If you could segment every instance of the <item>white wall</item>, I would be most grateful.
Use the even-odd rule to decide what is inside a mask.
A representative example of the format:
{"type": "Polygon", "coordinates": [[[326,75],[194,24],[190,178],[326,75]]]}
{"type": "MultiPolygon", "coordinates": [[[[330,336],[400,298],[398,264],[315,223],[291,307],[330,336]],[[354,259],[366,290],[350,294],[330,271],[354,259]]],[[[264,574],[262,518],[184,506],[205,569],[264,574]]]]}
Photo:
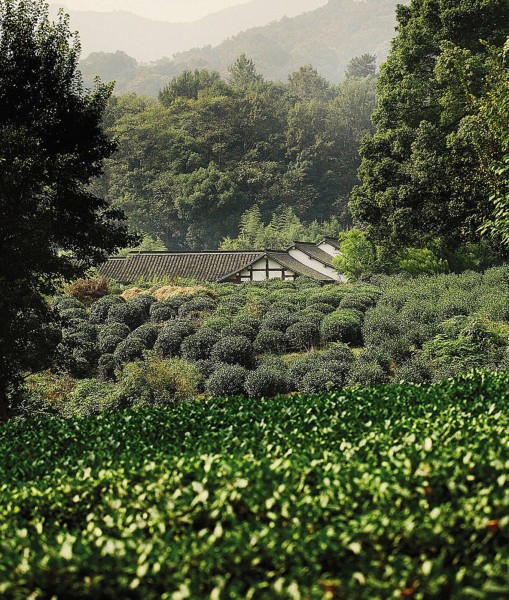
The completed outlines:
{"type": "Polygon", "coordinates": [[[339,276],[337,272],[334,268],[326,266],[321,262],[308,256],[306,253],[298,249],[290,249],[289,252],[290,256],[291,256],[303,264],[311,268],[320,273],[328,276],[335,280],[339,281],[340,280],[339,276]]]}
{"type": "Polygon", "coordinates": [[[335,257],[341,255],[340,251],[330,244],[326,242],[321,242],[317,247],[322,250],[328,254],[332,257],[335,257]]]}

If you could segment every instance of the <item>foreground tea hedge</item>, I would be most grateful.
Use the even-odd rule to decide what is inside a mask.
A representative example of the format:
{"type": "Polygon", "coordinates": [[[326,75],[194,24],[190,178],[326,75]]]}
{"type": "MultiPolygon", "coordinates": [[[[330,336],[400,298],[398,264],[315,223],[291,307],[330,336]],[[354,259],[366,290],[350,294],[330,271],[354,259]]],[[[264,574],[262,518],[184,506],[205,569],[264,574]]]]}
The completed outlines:
{"type": "Polygon", "coordinates": [[[176,404],[167,409],[146,409],[75,420],[16,421],[0,428],[0,597],[5,598],[270,598],[503,598],[509,596],[509,374],[470,374],[429,387],[399,385],[324,395],[283,397],[273,400],[234,399],[176,404]]]}

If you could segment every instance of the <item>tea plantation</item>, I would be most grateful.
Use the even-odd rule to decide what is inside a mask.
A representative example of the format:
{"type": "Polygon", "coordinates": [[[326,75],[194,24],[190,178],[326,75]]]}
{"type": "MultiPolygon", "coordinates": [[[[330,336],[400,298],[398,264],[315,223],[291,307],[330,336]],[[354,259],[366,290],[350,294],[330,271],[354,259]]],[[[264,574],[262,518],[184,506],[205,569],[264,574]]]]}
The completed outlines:
{"type": "Polygon", "coordinates": [[[370,600],[392,598],[509,598],[509,374],[472,373],[429,386],[395,385],[309,396],[284,396],[272,400],[240,398],[176,403],[166,408],[148,407],[80,419],[15,420],[0,428],[0,595],[3,599],[47,598],[295,598],[350,598],[370,600]]]}

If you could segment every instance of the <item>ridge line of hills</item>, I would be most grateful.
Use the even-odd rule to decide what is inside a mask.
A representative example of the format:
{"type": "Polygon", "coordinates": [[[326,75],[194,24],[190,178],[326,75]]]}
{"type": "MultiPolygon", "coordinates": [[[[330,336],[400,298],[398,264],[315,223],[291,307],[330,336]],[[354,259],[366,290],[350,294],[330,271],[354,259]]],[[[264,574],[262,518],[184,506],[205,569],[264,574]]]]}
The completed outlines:
{"type": "MultiPolygon", "coordinates": [[[[342,79],[349,61],[354,57],[365,53],[376,54],[379,64],[385,60],[395,31],[395,10],[398,0],[329,0],[325,5],[291,18],[287,17],[260,27],[254,27],[222,41],[219,45],[195,48],[174,54],[173,59],[162,58],[147,65],[141,65],[125,52],[106,53],[102,52],[95,53],[82,60],[80,65],[86,85],[93,85],[94,76],[99,75],[103,81],[116,81],[116,94],[135,93],[155,97],[161,88],[172,78],[188,69],[205,68],[218,71],[222,76],[226,75],[229,67],[243,53],[254,60],[258,71],[267,79],[275,81],[286,81],[288,75],[307,64],[313,65],[323,77],[334,83],[342,79]]],[[[254,6],[270,0],[256,0],[248,5],[254,6]]]]}

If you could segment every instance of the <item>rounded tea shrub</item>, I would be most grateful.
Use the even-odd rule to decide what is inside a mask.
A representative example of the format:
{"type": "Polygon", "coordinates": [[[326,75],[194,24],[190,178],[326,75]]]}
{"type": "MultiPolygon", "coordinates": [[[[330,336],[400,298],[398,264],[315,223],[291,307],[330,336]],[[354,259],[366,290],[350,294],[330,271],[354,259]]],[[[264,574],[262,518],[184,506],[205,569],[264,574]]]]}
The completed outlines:
{"type": "Polygon", "coordinates": [[[73,328],[77,326],[82,322],[87,323],[88,321],[88,315],[84,307],[80,308],[77,307],[73,308],[68,308],[57,312],[64,327],[69,327],[73,328]]]}
{"type": "Polygon", "coordinates": [[[257,335],[253,345],[254,349],[257,354],[283,354],[288,350],[289,344],[287,335],[281,331],[277,330],[270,330],[261,330],[259,334],[257,335]]]}
{"type": "Polygon", "coordinates": [[[90,317],[91,321],[97,324],[102,324],[106,323],[109,311],[112,306],[117,305],[121,305],[126,304],[125,300],[122,297],[114,295],[108,295],[101,298],[92,304],[90,308],[90,317]]]}
{"type": "Polygon", "coordinates": [[[361,356],[353,363],[349,378],[349,383],[353,385],[360,385],[364,387],[387,383],[387,377],[382,368],[377,362],[371,359],[363,359],[361,356]]]}
{"type": "Polygon", "coordinates": [[[160,331],[154,346],[154,349],[158,355],[165,358],[176,356],[179,354],[182,343],[185,339],[194,333],[194,328],[190,321],[179,319],[174,319],[176,320],[169,321],[160,331]]]}
{"type": "Polygon", "coordinates": [[[298,388],[298,392],[309,394],[316,394],[322,392],[330,391],[334,389],[338,389],[336,378],[333,372],[324,367],[320,367],[306,373],[302,378],[298,388]]]}
{"type": "Polygon", "coordinates": [[[240,365],[229,364],[223,365],[216,369],[207,381],[205,388],[208,394],[215,397],[237,396],[244,393],[244,384],[248,371],[240,365]]]}
{"type": "Polygon", "coordinates": [[[158,327],[151,323],[145,323],[133,331],[129,334],[128,339],[132,339],[136,338],[142,340],[142,341],[148,349],[152,349],[157,339],[159,332],[158,327]]]}
{"type": "Polygon", "coordinates": [[[266,365],[262,365],[255,370],[249,373],[246,379],[245,388],[248,395],[252,397],[272,397],[288,392],[288,381],[285,373],[279,369],[266,365]]]}
{"type": "Polygon", "coordinates": [[[252,316],[241,314],[235,317],[233,321],[233,326],[238,324],[244,326],[248,326],[252,329],[257,333],[260,329],[261,323],[260,319],[252,316]]]}
{"type": "Polygon", "coordinates": [[[200,312],[204,312],[206,311],[211,312],[215,310],[217,303],[211,298],[207,296],[196,296],[183,304],[179,307],[178,312],[179,316],[185,318],[193,313],[200,312]]]}
{"type": "Polygon", "coordinates": [[[217,332],[221,332],[223,328],[228,327],[231,323],[231,319],[227,317],[222,316],[218,316],[214,314],[203,321],[201,325],[201,329],[207,328],[217,332]]]}
{"type": "Polygon", "coordinates": [[[146,319],[146,313],[143,307],[139,304],[128,302],[130,303],[116,304],[110,307],[106,321],[108,324],[117,323],[122,323],[128,326],[132,331],[144,323],[146,319]]]}
{"type": "Polygon", "coordinates": [[[144,311],[145,317],[147,319],[150,313],[151,306],[158,302],[153,296],[147,295],[140,295],[135,297],[128,301],[128,304],[138,307],[144,311]]]}
{"type": "Polygon", "coordinates": [[[301,276],[296,279],[294,283],[295,287],[299,290],[310,289],[317,289],[322,287],[321,283],[309,277],[301,276]]]}
{"type": "Polygon", "coordinates": [[[188,359],[197,361],[198,360],[209,359],[212,349],[219,339],[219,334],[210,329],[202,328],[197,332],[187,337],[181,344],[181,352],[184,357],[188,359]]]}
{"type": "Polygon", "coordinates": [[[296,313],[297,322],[311,323],[318,327],[319,327],[325,315],[321,312],[308,310],[304,310],[296,313]]]}
{"type": "Polygon", "coordinates": [[[156,323],[160,323],[171,320],[176,318],[178,312],[167,302],[154,302],[150,307],[150,321],[156,323]]]}
{"type": "Polygon", "coordinates": [[[335,309],[333,305],[328,303],[316,301],[307,305],[305,310],[309,311],[318,312],[322,313],[324,315],[332,313],[335,309]]]}
{"type": "Polygon", "coordinates": [[[241,336],[234,336],[236,337],[221,338],[214,346],[211,352],[211,359],[216,362],[230,364],[239,364],[248,368],[252,366],[254,362],[254,353],[253,346],[248,338],[241,336]]]}
{"type": "Polygon", "coordinates": [[[97,370],[97,374],[100,379],[107,381],[111,381],[115,379],[115,370],[117,366],[114,354],[112,353],[105,353],[99,358],[97,370]]]}
{"type": "Polygon", "coordinates": [[[52,303],[52,307],[59,312],[61,312],[68,309],[72,309],[76,308],[81,309],[85,309],[84,304],[77,299],[71,296],[58,296],[53,299],[52,303]]]}
{"type": "Polygon", "coordinates": [[[361,331],[362,321],[362,314],[357,311],[346,309],[340,309],[332,313],[325,316],[322,322],[320,330],[322,338],[325,342],[335,342],[339,341],[356,345],[362,345],[362,335],[361,331]]]}
{"type": "Polygon", "coordinates": [[[308,350],[314,347],[318,347],[320,343],[320,335],[319,326],[310,322],[302,321],[292,325],[287,329],[286,334],[290,348],[295,351],[299,351],[308,350]]]}
{"type": "Polygon", "coordinates": [[[126,339],[130,332],[129,327],[120,323],[116,323],[111,325],[103,325],[98,330],[98,343],[99,351],[103,354],[113,353],[117,345],[122,341],[126,339]]]}
{"type": "Polygon", "coordinates": [[[251,327],[247,324],[240,322],[235,322],[229,326],[222,329],[221,334],[222,337],[227,337],[242,336],[248,338],[251,342],[255,339],[257,334],[256,330],[251,327]]]}
{"type": "Polygon", "coordinates": [[[285,332],[287,328],[291,325],[296,322],[296,318],[294,313],[284,310],[280,310],[282,311],[278,311],[267,313],[264,317],[261,324],[261,330],[277,330],[285,332]]]}
{"type": "Polygon", "coordinates": [[[117,347],[114,353],[114,357],[118,367],[126,363],[133,362],[137,360],[141,360],[146,347],[142,340],[138,338],[134,338],[132,339],[127,339],[121,342],[117,347]]]}

